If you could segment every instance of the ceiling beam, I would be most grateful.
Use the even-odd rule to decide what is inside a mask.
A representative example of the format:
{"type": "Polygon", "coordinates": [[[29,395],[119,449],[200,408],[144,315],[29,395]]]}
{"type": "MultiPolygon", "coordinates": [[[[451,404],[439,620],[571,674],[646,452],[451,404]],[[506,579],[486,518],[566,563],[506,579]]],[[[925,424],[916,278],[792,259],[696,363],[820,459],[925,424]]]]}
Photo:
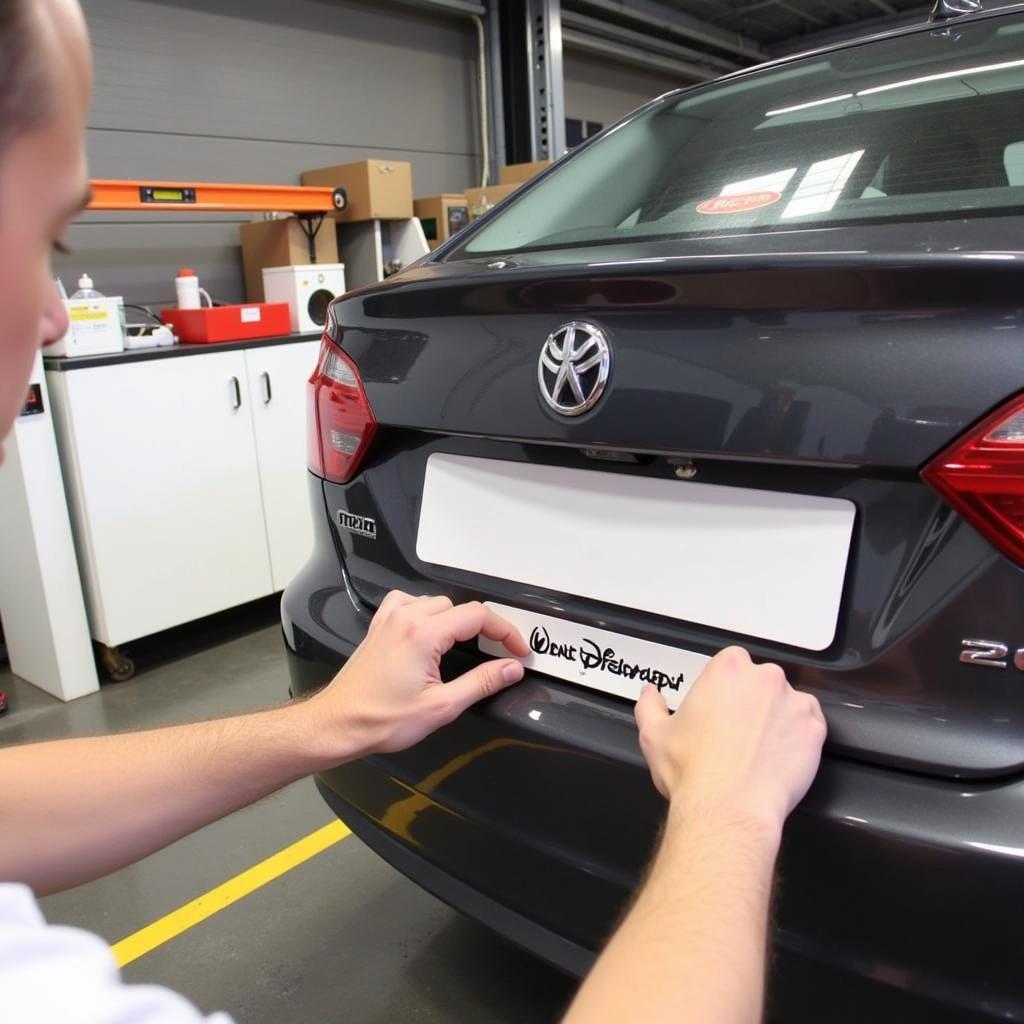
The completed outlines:
{"type": "Polygon", "coordinates": [[[743,63],[760,62],[768,58],[766,51],[755,41],[738,33],[725,30],[683,13],[675,8],[653,0],[568,0],[563,6],[575,10],[590,10],[617,17],[623,21],[680,40],[741,58],[743,63]]]}
{"type": "Polygon", "coordinates": [[[487,13],[484,4],[478,0],[392,0],[392,2],[401,6],[425,8],[448,14],[475,16],[482,16],[487,13]]]}
{"type": "Polygon", "coordinates": [[[656,53],[648,49],[615,42],[563,27],[562,36],[564,48],[602,56],[623,64],[627,64],[679,77],[678,87],[708,80],[718,76],[706,68],[656,53]]]}
{"type": "Polygon", "coordinates": [[[728,9],[727,12],[730,16],[741,15],[745,15],[775,4],[777,0],[752,0],[752,2],[747,3],[742,6],[728,9]]]}
{"type": "Polygon", "coordinates": [[[675,43],[662,37],[658,37],[573,11],[562,9],[562,25],[593,36],[597,36],[630,46],[637,46],[683,62],[690,62],[697,66],[705,67],[711,77],[737,70],[741,66],[733,61],[675,43]]]}
{"type": "Polygon", "coordinates": [[[808,12],[795,7],[783,0],[776,0],[777,5],[798,18],[809,21],[814,24],[821,26],[827,24],[822,19],[808,12]]]}
{"type": "Polygon", "coordinates": [[[924,24],[933,6],[933,1],[915,6],[907,10],[890,15],[881,15],[818,31],[804,34],[773,44],[770,48],[772,57],[782,56],[895,29],[915,24],[924,24]]]}

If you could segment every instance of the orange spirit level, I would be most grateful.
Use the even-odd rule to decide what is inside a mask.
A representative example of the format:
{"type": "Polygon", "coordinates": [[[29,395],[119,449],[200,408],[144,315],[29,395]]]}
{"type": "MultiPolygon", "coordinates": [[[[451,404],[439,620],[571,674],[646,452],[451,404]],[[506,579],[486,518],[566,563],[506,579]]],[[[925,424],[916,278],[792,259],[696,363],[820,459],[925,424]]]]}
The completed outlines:
{"type": "Polygon", "coordinates": [[[308,241],[311,262],[316,263],[315,239],[325,214],[347,208],[347,194],[344,188],[227,183],[190,183],[154,181],[96,179],[91,181],[91,197],[87,209],[99,211],[213,211],[288,212],[297,216],[308,241]]]}
{"type": "Polygon", "coordinates": [[[91,197],[88,210],[126,211],[166,210],[287,212],[297,214],[324,213],[346,209],[348,196],[343,188],[223,183],[191,183],[102,179],[91,181],[91,197]]]}

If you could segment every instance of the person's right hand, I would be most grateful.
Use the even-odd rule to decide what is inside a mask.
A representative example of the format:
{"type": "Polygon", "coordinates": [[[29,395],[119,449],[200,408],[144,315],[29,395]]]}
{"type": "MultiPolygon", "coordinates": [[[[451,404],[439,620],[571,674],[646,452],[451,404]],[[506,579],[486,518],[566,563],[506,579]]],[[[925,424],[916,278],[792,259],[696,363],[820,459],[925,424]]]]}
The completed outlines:
{"type": "Polygon", "coordinates": [[[315,729],[334,750],[337,759],[404,750],[457,717],[472,704],[521,680],[525,670],[519,660],[531,652],[517,628],[478,601],[454,606],[449,597],[416,597],[394,590],[385,597],[369,625],[368,634],[333,681],[305,704],[316,716],[315,729]],[[441,677],[441,659],[458,642],[474,639],[481,634],[504,645],[511,658],[485,660],[460,677],[445,683],[441,677]]]}
{"type": "Polygon", "coordinates": [[[658,790],[667,798],[689,810],[721,812],[744,820],[753,819],[781,828],[786,817],[807,792],[818,768],[827,725],[816,697],[793,690],[779,665],[770,664],[755,665],[742,647],[724,648],[709,662],[675,713],[671,715],[658,689],[647,684],[635,708],[641,747],[658,790]]]}

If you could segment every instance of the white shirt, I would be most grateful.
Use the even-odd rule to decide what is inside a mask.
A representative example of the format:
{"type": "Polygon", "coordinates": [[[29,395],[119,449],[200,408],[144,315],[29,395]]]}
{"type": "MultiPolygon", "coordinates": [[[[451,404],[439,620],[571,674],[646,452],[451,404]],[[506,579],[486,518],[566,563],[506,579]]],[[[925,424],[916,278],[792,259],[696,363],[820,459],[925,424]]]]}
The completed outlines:
{"type": "Polygon", "coordinates": [[[231,1024],[230,1017],[220,1013],[205,1018],[183,996],[156,985],[127,985],[122,982],[113,955],[104,940],[79,928],[47,925],[30,889],[22,884],[0,884],[0,1018],[7,1024],[201,1024],[231,1024]]]}

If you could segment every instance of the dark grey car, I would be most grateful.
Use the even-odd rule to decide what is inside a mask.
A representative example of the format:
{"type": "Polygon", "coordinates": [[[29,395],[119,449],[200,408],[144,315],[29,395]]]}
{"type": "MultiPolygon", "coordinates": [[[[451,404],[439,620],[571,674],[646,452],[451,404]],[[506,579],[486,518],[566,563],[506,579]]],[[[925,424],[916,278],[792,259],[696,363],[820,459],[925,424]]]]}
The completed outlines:
{"type": "MultiPolygon", "coordinates": [[[[829,739],[820,777],[785,831],[770,1006],[789,1022],[1024,1020],[1024,410],[1024,9],[1019,7],[815,52],[660,98],[587,143],[400,278],[336,301],[311,389],[310,489],[317,535],[315,554],[284,595],[283,618],[296,694],[320,686],[354,649],[388,589],[491,601],[518,616],[537,654],[526,679],[409,751],[345,766],[318,779],[325,799],[372,848],[432,892],[563,968],[583,973],[631,895],[664,814],[638,750],[631,700],[646,677],[677,701],[705,657],[730,642],[783,665],[794,684],[817,695],[828,717],[829,739]]],[[[475,643],[451,653],[452,674],[481,659],[475,643]]]]}

